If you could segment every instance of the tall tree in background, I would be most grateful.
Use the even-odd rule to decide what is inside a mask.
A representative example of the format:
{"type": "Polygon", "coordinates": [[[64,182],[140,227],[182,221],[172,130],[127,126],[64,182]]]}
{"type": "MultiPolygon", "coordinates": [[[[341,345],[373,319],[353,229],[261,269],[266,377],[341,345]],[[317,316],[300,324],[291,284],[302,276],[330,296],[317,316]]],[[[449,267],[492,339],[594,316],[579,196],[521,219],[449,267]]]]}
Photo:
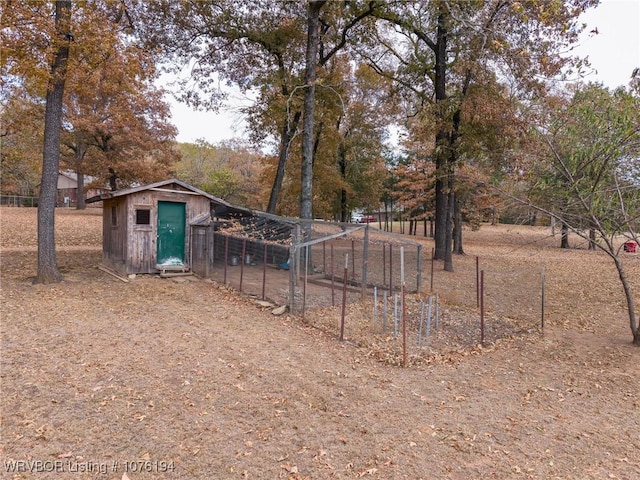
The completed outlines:
{"type": "Polygon", "coordinates": [[[199,140],[194,143],[183,143],[179,145],[181,155],[181,159],[176,165],[176,176],[180,179],[195,186],[200,189],[235,204],[239,204],[256,209],[260,209],[260,200],[263,196],[262,188],[258,180],[260,176],[262,167],[262,154],[251,149],[249,145],[236,142],[227,142],[216,145],[211,144],[203,140],[199,140]]]}
{"type": "Polygon", "coordinates": [[[65,126],[62,139],[64,145],[62,163],[77,173],[78,181],[78,208],[82,208],[84,180],[85,173],[96,179],[94,187],[106,185],[109,167],[117,172],[121,188],[135,183],[148,183],[166,178],[173,172],[173,165],[179,156],[175,141],[177,130],[170,122],[170,111],[162,96],[162,92],[153,87],[149,80],[142,80],[132,69],[134,61],[129,58],[121,68],[117,68],[114,54],[111,61],[90,71],[95,78],[87,79],[81,84],[70,82],[68,100],[66,104],[65,126]]]}
{"type": "Polygon", "coordinates": [[[307,45],[305,57],[305,75],[303,112],[302,153],[301,178],[300,219],[313,219],[313,174],[314,152],[314,123],[317,68],[324,66],[348,46],[350,37],[356,35],[368,18],[372,17],[374,11],[377,7],[377,2],[373,1],[365,2],[334,2],[329,4],[324,16],[320,15],[327,0],[309,0],[307,11],[307,45]]]}
{"type": "MultiPolygon", "coordinates": [[[[313,149],[313,218],[328,218],[348,221],[353,208],[378,208],[382,191],[382,183],[387,172],[385,166],[387,127],[394,112],[394,108],[388,96],[389,84],[365,65],[356,66],[346,53],[337,55],[323,67],[318,69],[314,122],[313,149]]],[[[280,211],[287,215],[295,216],[299,214],[301,190],[300,175],[302,159],[301,136],[297,135],[293,142],[280,200],[280,211]]]]}
{"type": "MultiPolygon", "coordinates": [[[[303,106],[305,94],[308,108],[312,108],[310,95],[315,87],[315,80],[310,83],[304,79],[305,75],[316,76],[318,67],[322,66],[347,45],[350,33],[369,15],[377,2],[328,2],[323,1],[301,2],[279,1],[263,4],[252,4],[252,8],[242,8],[236,0],[223,0],[215,2],[182,2],[160,1],[132,10],[136,25],[151,44],[164,46],[169,67],[176,73],[188,68],[189,74],[183,79],[181,99],[194,106],[216,110],[224,98],[218,86],[220,80],[235,85],[244,93],[257,94],[258,100],[245,110],[254,139],[264,141],[266,132],[276,139],[277,161],[273,167],[272,189],[267,204],[267,211],[276,211],[293,139],[299,130],[298,125],[303,119],[303,106]],[[309,13],[315,27],[309,30],[309,13]],[[306,45],[313,49],[305,57],[306,45]],[[309,33],[315,35],[309,44],[309,33]]],[[[313,153],[316,137],[310,129],[315,117],[311,114],[306,116],[306,143],[299,177],[307,190],[313,186],[313,153]]],[[[305,217],[311,217],[313,194],[309,190],[301,200],[300,212],[305,217]]]]}
{"type": "MultiPolygon", "coordinates": [[[[328,132],[328,139],[333,138],[338,142],[331,151],[335,152],[335,164],[339,174],[329,180],[341,188],[334,193],[334,205],[332,217],[347,222],[353,209],[360,208],[370,211],[378,210],[383,191],[383,183],[387,173],[385,162],[385,157],[389,156],[389,148],[385,143],[388,139],[388,126],[393,123],[397,110],[391,90],[390,82],[376,74],[367,64],[357,65],[344,55],[334,57],[332,69],[343,72],[340,83],[343,87],[337,107],[337,118],[328,132]],[[338,184],[336,177],[341,180],[338,184]]],[[[318,103],[324,107],[328,102],[321,97],[318,103]]],[[[327,91],[331,94],[332,90],[321,86],[321,90],[327,91]]],[[[332,86],[338,83],[328,78],[332,86]]]]}
{"type": "Polygon", "coordinates": [[[308,2],[307,23],[307,43],[305,59],[305,69],[304,82],[305,86],[303,108],[302,156],[301,177],[300,219],[313,219],[313,144],[316,77],[316,71],[320,41],[320,11],[327,0],[312,0],[308,2]]]}
{"type": "Polygon", "coordinates": [[[459,130],[459,142],[457,146],[456,184],[453,213],[453,253],[463,254],[462,229],[464,218],[468,218],[473,226],[479,226],[480,219],[488,213],[491,217],[492,222],[497,221],[498,209],[501,203],[498,197],[487,188],[517,181],[520,173],[525,167],[528,126],[519,117],[522,105],[514,94],[505,86],[497,82],[494,76],[482,76],[480,71],[477,81],[470,85],[460,107],[461,115],[459,130]]]}
{"type": "Polygon", "coordinates": [[[485,2],[464,2],[441,0],[433,2],[389,2],[375,13],[384,22],[375,37],[364,44],[385,46],[386,53],[380,50],[362,49],[362,55],[384,75],[394,78],[413,100],[413,114],[422,109],[428,109],[436,120],[433,135],[435,139],[433,156],[436,168],[435,201],[436,227],[436,258],[445,260],[445,270],[452,270],[451,247],[451,233],[455,192],[455,168],[460,159],[458,150],[462,131],[463,115],[462,104],[471,86],[479,83],[479,78],[492,75],[510,84],[522,95],[543,92],[545,83],[539,80],[551,77],[572,66],[579,66],[580,62],[560,54],[575,40],[582,29],[577,22],[578,15],[587,8],[597,4],[597,0],[575,0],[564,2],[511,2],[504,0],[496,0],[485,2]],[[398,44],[397,35],[403,35],[404,44],[398,44]],[[396,27],[384,29],[384,24],[396,27]]]}
{"type": "Polygon", "coordinates": [[[267,211],[275,214],[292,141],[297,132],[302,113],[302,83],[304,46],[304,6],[299,2],[278,1],[252,4],[251,8],[245,8],[233,0],[210,2],[191,1],[179,2],[160,0],[144,6],[140,5],[130,9],[137,30],[150,46],[162,46],[166,69],[181,76],[179,99],[194,107],[218,111],[226,97],[219,87],[220,81],[236,86],[241,93],[258,97],[253,105],[240,109],[247,118],[252,137],[257,144],[265,141],[267,136],[275,139],[277,161],[273,172],[271,193],[267,202],[267,211]]]}
{"type": "Polygon", "coordinates": [[[2,146],[0,150],[0,183],[3,193],[25,196],[31,196],[40,181],[42,156],[43,136],[43,121],[44,115],[42,103],[29,97],[23,89],[13,85],[1,94],[2,102],[0,109],[0,142],[2,146]]]}
{"type": "Polygon", "coordinates": [[[97,179],[95,187],[107,184],[110,168],[116,171],[122,187],[135,183],[147,183],[167,178],[178,155],[175,145],[176,128],[170,123],[170,109],[163,99],[164,92],[153,85],[158,75],[152,55],[133,41],[131,26],[126,18],[123,5],[98,2],[78,12],[78,22],[83,26],[76,36],[77,58],[69,70],[63,140],[63,163],[78,174],[78,209],[83,207],[84,173],[97,179]]]}
{"type": "MultiPolygon", "coordinates": [[[[73,147],[76,166],[85,159],[90,147],[100,149],[107,161],[128,159],[127,167],[134,165],[137,174],[160,175],[162,165],[168,165],[175,157],[173,146],[176,128],[167,123],[168,107],[160,101],[162,93],[145,87],[153,77],[154,67],[152,58],[137,48],[130,38],[122,38],[128,33],[118,25],[125,17],[123,3],[104,0],[87,2],[58,1],[54,4],[47,2],[5,2],[2,6],[2,55],[0,64],[8,95],[22,95],[25,101],[45,100],[43,156],[38,217],[38,273],[35,281],[44,283],[61,280],[55,257],[55,205],[63,126],[65,143],[73,147]],[[113,78],[118,74],[122,75],[107,88],[106,77],[113,78]],[[137,102],[122,102],[123,97],[142,99],[137,102]],[[118,132],[111,127],[120,119],[118,132]],[[89,100],[101,97],[102,105],[89,100]],[[134,51],[141,62],[133,63],[134,51]],[[117,59],[125,57],[126,61],[118,63],[117,59]]],[[[93,157],[95,170],[106,171],[106,166],[93,157]]]]}

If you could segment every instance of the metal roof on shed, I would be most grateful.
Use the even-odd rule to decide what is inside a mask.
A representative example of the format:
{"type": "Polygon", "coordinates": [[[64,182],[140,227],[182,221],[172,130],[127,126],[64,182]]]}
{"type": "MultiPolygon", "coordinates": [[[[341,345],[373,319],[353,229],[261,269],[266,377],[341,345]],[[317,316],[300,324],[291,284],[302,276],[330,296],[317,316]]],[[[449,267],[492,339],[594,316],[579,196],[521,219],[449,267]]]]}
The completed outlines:
{"type": "MultiPolygon", "coordinates": [[[[87,199],[87,203],[91,203],[95,202],[128,195],[149,190],[162,190],[163,187],[174,185],[178,186],[184,189],[185,191],[194,193],[210,199],[212,202],[221,206],[234,208],[231,204],[220,198],[212,195],[188,184],[180,180],[174,178],[145,185],[138,186],[125,189],[112,191],[87,199]]],[[[179,190],[174,191],[179,192],[179,190]]]]}

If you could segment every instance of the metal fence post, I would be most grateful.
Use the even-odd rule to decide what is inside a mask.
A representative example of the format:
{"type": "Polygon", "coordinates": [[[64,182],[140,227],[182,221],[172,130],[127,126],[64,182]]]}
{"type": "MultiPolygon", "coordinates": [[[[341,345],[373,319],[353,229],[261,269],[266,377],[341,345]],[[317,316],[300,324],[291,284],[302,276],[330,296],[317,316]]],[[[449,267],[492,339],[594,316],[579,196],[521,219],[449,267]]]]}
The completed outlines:
{"type": "Polygon", "coordinates": [[[418,245],[417,248],[417,265],[416,292],[419,292],[421,287],[422,279],[422,245],[418,245]]]}
{"type": "Polygon", "coordinates": [[[368,262],[369,238],[369,224],[366,224],[364,231],[364,244],[363,248],[362,271],[362,280],[361,297],[361,301],[364,301],[366,294],[367,284],[368,262]]]}

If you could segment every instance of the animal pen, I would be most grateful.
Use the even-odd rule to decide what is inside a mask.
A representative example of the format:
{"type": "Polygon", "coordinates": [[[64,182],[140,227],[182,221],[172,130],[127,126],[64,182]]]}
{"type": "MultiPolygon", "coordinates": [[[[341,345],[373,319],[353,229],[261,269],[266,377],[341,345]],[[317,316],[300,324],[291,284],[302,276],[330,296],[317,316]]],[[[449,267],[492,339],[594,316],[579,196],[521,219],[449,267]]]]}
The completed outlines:
{"type": "Polygon", "coordinates": [[[260,211],[224,219],[217,219],[204,223],[191,225],[191,264],[193,273],[233,287],[242,292],[277,305],[288,305],[290,311],[303,315],[311,308],[337,306],[343,302],[352,303],[373,297],[374,292],[392,294],[401,290],[401,276],[404,275],[406,293],[415,293],[421,288],[422,246],[418,243],[379,230],[367,224],[360,224],[312,221],[303,224],[301,220],[275,216],[260,211]]]}

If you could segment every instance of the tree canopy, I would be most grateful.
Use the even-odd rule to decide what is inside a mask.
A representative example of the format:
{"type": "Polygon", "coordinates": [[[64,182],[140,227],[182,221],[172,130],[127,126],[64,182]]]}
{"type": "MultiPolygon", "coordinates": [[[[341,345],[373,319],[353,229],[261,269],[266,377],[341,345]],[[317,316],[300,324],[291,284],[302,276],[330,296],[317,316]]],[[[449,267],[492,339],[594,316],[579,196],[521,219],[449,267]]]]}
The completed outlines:
{"type": "MultiPolygon", "coordinates": [[[[17,96],[22,96],[23,104],[32,104],[31,112],[42,112],[43,138],[40,151],[42,156],[38,206],[38,271],[35,282],[47,283],[59,281],[61,277],[56,264],[55,245],[55,209],[57,182],[63,143],[71,153],[70,161],[77,172],[81,191],[83,172],[92,169],[106,179],[108,168],[123,170],[119,177],[126,181],[146,181],[158,176],[165,176],[175,158],[174,149],[175,128],[168,121],[168,107],[161,101],[161,93],[152,86],[155,78],[154,56],[136,46],[130,34],[131,26],[127,21],[124,3],[108,1],[74,2],[70,0],[58,0],[54,2],[2,2],[2,53],[0,60],[3,83],[3,116],[9,115],[6,107],[17,96]],[[88,158],[92,160],[91,169],[87,164],[88,158]]],[[[13,154],[21,149],[20,141],[27,143],[22,152],[35,152],[34,139],[15,133],[30,126],[31,119],[14,118],[12,141],[16,143],[13,154]]],[[[24,155],[12,157],[12,164],[29,163],[31,159],[24,155]]]]}
{"type": "Polygon", "coordinates": [[[250,208],[259,209],[261,205],[261,200],[264,196],[263,188],[259,180],[262,169],[262,154],[251,149],[249,145],[234,143],[223,143],[215,146],[201,139],[193,143],[183,143],[179,145],[181,159],[176,165],[176,176],[182,180],[213,195],[235,204],[246,206],[250,208]]]}

